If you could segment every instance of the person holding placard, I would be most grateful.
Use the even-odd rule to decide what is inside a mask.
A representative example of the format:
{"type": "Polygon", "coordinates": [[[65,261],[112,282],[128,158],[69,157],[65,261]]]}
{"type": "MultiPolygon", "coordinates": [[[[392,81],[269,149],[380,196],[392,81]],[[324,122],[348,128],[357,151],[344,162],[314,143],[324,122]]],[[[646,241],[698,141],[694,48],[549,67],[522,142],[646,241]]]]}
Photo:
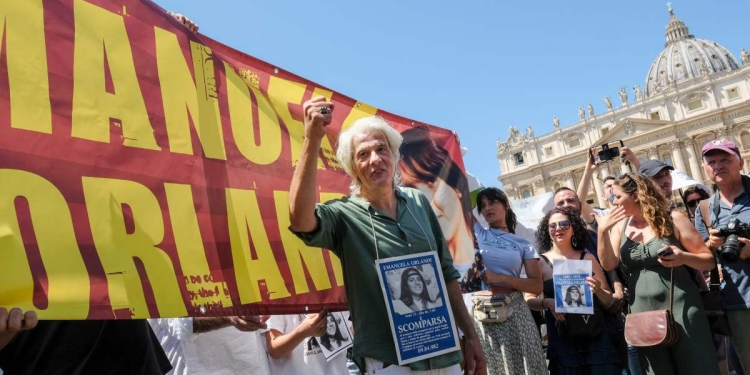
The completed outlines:
{"type": "Polygon", "coordinates": [[[347,360],[345,353],[338,353],[346,343],[352,343],[348,333],[346,339],[337,325],[342,322],[346,324],[345,320],[349,313],[331,313],[324,310],[319,313],[290,315],[274,315],[267,320],[268,330],[264,333],[266,350],[268,354],[271,371],[274,375],[290,375],[303,373],[314,374],[348,375],[347,360]]]}
{"type": "MultiPolygon", "coordinates": [[[[603,374],[620,375],[624,366],[617,348],[614,344],[609,330],[603,328],[603,306],[609,306],[613,298],[602,269],[595,257],[585,250],[588,245],[589,237],[586,233],[587,225],[575,211],[566,207],[555,207],[547,213],[541,221],[537,230],[536,242],[544,261],[540,263],[544,284],[542,296],[527,292],[526,297],[529,308],[539,311],[544,311],[548,335],[547,356],[550,374],[603,374]],[[594,296],[594,315],[585,315],[556,312],[555,287],[553,281],[553,262],[569,260],[585,260],[591,262],[591,276],[585,279],[586,285],[594,296]],[[587,333],[573,335],[574,330],[587,333]],[[582,327],[571,327],[575,324],[582,327]]],[[[578,285],[572,285],[563,289],[566,295],[561,298],[564,307],[573,308],[585,304],[581,296],[584,290],[578,285]]]]}

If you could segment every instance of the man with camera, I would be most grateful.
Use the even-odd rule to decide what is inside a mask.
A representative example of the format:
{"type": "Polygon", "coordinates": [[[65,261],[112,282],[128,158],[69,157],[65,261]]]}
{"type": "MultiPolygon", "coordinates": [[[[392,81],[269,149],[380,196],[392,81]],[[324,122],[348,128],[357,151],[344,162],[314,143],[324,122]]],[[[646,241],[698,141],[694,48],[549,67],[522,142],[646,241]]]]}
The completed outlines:
{"type": "Polygon", "coordinates": [[[709,199],[702,201],[696,213],[695,222],[696,227],[708,246],[720,259],[726,284],[723,290],[723,305],[726,310],[732,334],[732,341],[745,370],[750,372],[750,325],[746,323],[750,320],[750,246],[746,246],[750,241],[750,188],[750,178],[741,174],[744,164],[736,144],[726,139],[716,139],[705,144],[702,150],[703,167],[707,175],[717,186],[717,190],[709,199]]]}

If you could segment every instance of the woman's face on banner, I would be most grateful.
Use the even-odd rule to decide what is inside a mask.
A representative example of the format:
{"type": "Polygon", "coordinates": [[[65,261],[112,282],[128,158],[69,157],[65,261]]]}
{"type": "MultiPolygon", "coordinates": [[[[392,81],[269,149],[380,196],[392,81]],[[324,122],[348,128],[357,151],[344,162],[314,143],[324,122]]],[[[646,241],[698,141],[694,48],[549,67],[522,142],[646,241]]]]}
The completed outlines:
{"type": "Polygon", "coordinates": [[[430,204],[438,219],[446,241],[450,242],[453,237],[457,235],[462,226],[466,226],[463,213],[461,210],[461,199],[458,192],[447,183],[440,177],[436,178],[434,182],[416,181],[410,179],[407,174],[402,174],[401,181],[408,186],[412,186],[420,191],[430,200],[430,204]]]}
{"type": "Polygon", "coordinates": [[[414,295],[419,295],[422,293],[424,286],[421,276],[415,274],[408,277],[407,281],[410,292],[414,295]]]}
{"type": "MultiPolygon", "coordinates": [[[[436,178],[433,183],[417,180],[406,171],[402,169],[401,173],[402,177],[402,183],[407,186],[411,186],[421,191],[428,199],[437,218],[446,241],[450,245],[454,237],[458,235],[460,230],[464,230],[469,231],[464,219],[460,197],[460,193],[441,178],[436,178]]],[[[451,253],[455,259],[457,249],[450,248],[451,253]]]]}
{"type": "Polygon", "coordinates": [[[326,333],[331,336],[335,335],[336,331],[336,322],[333,316],[329,315],[328,315],[327,319],[328,321],[327,322],[326,333]]]}

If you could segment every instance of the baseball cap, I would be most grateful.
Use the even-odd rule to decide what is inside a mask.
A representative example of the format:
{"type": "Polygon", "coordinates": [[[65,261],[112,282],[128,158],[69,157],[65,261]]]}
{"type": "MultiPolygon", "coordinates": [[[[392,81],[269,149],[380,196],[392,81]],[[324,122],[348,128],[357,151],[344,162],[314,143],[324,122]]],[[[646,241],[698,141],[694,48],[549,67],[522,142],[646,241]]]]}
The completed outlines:
{"type": "Polygon", "coordinates": [[[651,178],[656,175],[665,168],[667,168],[670,170],[674,170],[673,167],[659,160],[647,160],[642,162],[639,168],[639,172],[651,178]]]}
{"type": "Polygon", "coordinates": [[[709,152],[714,150],[718,150],[723,151],[727,153],[734,154],[740,156],[739,150],[737,146],[734,142],[724,139],[716,139],[706,143],[702,149],[701,155],[704,156],[709,152]]]}

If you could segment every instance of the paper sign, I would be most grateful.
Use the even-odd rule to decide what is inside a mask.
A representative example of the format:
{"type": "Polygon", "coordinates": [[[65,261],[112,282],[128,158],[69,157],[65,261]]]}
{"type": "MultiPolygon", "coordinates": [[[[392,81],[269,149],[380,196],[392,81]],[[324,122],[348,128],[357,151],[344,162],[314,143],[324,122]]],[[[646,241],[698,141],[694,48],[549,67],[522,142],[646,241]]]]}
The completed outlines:
{"type": "Polygon", "coordinates": [[[553,260],[553,279],[555,294],[555,312],[560,313],[587,314],[593,314],[593,296],[590,288],[586,280],[592,273],[592,262],[589,260],[553,260]]]}
{"type": "Polygon", "coordinates": [[[453,315],[447,295],[444,279],[436,253],[432,252],[390,258],[376,261],[381,286],[389,315],[390,324],[398,358],[398,364],[401,365],[455,351],[460,349],[453,315]]]}

